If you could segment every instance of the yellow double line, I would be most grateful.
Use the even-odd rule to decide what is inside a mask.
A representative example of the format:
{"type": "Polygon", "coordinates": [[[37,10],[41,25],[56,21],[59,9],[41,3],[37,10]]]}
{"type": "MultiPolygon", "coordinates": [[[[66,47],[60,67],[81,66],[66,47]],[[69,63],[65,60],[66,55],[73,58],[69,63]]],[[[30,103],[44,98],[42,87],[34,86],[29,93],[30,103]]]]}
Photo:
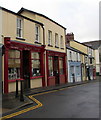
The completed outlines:
{"type": "Polygon", "coordinates": [[[6,119],[11,118],[24,113],[35,109],[43,106],[43,104],[33,97],[36,96],[40,95],[54,92],[55,92],[59,90],[53,90],[55,91],[50,91],[37,94],[36,94],[29,96],[28,97],[32,100],[38,104],[35,106],[29,107],[31,108],[24,109],[20,111],[7,115],[1,118],[1,120],[5,120],[6,119]]]}
{"type": "Polygon", "coordinates": [[[37,103],[37,105],[35,106],[33,106],[29,108],[25,109],[22,110],[11,114],[5,116],[0,119],[2,120],[6,120],[4,119],[12,118],[13,117],[21,114],[35,109],[43,106],[44,105],[32,96],[34,95],[28,97],[37,103]]]}
{"type": "MultiPolygon", "coordinates": [[[[67,87],[56,90],[48,91],[49,92],[44,92],[36,94],[29,96],[28,97],[32,100],[38,104],[35,106],[30,107],[17,112],[7,115],[1,118],[1,120],[5,120],[6,119],[11,118],[24,113],[35,109],[43,106],[43,104],[33,97],[36,96],[49,93],[55,92],[66,89],[70,88],[77,87],[77,86],[69,86],[71,87],[67,87]]],[[[85,83],[80,85],[79,86],[81,86],[88,83],[85,83]]]]}

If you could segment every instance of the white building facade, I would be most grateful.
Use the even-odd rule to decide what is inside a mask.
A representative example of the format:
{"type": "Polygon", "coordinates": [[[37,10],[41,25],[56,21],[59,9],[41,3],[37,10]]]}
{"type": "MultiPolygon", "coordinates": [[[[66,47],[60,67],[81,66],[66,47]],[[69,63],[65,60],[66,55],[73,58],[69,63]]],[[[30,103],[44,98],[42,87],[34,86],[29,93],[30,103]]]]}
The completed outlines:
{"type": "Polygon", "coordinates": [[[67,64],[68,68],[67,66],[68,76],[68,81],[69,83],[78,82],[82,81],[82,77],[81,64],[81,56],[79,51],[71,47],[67,47],[67,64]]]}

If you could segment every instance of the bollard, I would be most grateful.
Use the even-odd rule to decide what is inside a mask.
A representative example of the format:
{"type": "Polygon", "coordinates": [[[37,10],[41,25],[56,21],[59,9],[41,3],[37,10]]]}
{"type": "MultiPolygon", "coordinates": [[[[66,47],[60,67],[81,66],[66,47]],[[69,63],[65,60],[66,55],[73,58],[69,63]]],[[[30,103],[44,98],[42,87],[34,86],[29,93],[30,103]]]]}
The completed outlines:
{"type": "Polygon", "coordinates": [[[18,96],[18,80],[16,80],[16,91],[15,98],[19,97],[18,96]]]}
{"type": "Polygon", "coordinates": [[[20,84],[20,101],[24,101],[23,90],[22,82],[23,82],[21,79],[20,84]]]}

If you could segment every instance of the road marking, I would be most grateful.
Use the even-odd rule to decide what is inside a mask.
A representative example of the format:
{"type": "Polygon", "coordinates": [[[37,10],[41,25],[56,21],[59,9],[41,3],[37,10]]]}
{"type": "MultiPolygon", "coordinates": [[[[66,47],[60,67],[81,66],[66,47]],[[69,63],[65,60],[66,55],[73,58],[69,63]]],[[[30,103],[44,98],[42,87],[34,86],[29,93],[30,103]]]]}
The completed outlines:
{"type": "Polygon", "coordinates": [[[1,120],[5,120],[6,119],[11,118],[24,113],[35,109],[43,106],[43,104],[33,97],[40,95],[46,94],[59,91],[62,90],[72,88],[79,86],[82,86],[88,83],[84,83],[84,84],[77,85],[63,88],[57,90],[47,91],[49,92],[44,92],[36,94],[29,96],[28,97],[32,100],[38,104],[35,106],[30,107],[26,109],[24,109],[20,111],[13,113],[12,113],[1,118],[1,120]]]}
{"type": "Polygon", "coordinates": [[[6,120],[4,119],[12,118],[13,117],[21,114],[35,109],[43,106],[43,104],[33,97],[31,96],[28,97],[37,103],[37,105],[35,106],[33,106],[29,108],[25,109],[22,110],[11,114],[5,116],[0,119],[2,120],[6,120]]]}
{"type": "Polygon", "coordinates": [[[60,90],[53,90],[45,92],[44,92],[32,95],[32,96],[36,96],[46,94],[59,91],[60,90]]]}

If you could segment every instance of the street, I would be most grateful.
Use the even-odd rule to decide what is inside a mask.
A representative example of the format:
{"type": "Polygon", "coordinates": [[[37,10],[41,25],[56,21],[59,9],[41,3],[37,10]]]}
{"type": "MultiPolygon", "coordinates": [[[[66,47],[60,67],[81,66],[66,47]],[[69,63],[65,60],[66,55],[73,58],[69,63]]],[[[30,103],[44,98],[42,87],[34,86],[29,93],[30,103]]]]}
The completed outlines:
{"type": "MultiPolygon", "coordinates": [[[[35,109],[31,110],[30,110],[27,112],[25,112],[16,116],[12,117],[13,119],[16,118],[99,118],[99,82],[91,82],[86,84],[75,86],[68,88],[62,89],[55,91],[43,93],[35,96],[33,97],[37,100],[41,103],[43,105],[35,109]]],[[[32,105],[22,108],[24,109],[31,108],[33,105],[32,105]]],[[[35,103],[34,105],[35,106],[35,103]]]]}

